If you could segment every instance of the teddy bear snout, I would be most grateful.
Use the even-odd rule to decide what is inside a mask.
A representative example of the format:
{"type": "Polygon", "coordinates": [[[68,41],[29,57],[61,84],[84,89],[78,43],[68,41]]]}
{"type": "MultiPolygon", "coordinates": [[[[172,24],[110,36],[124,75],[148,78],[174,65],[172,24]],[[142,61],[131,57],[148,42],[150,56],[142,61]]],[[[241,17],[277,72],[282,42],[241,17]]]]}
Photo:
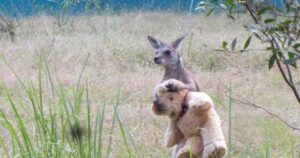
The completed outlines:
{"type": "Polygon", "coordinates": [[[155,100],[153,101],[153,105],[155,108],[156,112],[161,113],[162,113],[166,112],[166,108],[163,102],[159,101],[160,100],[155,100]]]}

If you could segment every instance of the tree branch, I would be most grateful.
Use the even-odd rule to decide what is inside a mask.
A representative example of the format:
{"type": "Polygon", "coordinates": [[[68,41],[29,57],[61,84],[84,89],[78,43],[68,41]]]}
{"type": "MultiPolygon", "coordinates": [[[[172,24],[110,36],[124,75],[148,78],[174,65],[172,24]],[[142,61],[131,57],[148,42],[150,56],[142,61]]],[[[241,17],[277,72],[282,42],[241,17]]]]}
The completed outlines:
{"type": "MultiPolygon", "coordinates": [[[[298,102],[300,103],[300,96],[296,86],[295,86],[292,73],[290,67],[290,65],[288,64],[283,63],[286,67],[286,72],[283,68],[281,64],[282,64],[280,59],[276,56],[275,60],[280,71],[286,83],[292,90],[298,102]]],[[[268,32],[267,28],[259,31],[267,38],[267,40],[271,45],[272,48],[276,48],[281,51],[282,51],[281,47],[279,45],[276,40],[278,40],[273,35],[273,34],[268,33],[268,32]]],[[[260,25],[261,25],[260,23],[262,19],[260,17],[253,8],[250,7],[248,3],[245,3],[245,7],[248,12],[255,23],[255,24],[260,25]]],[[[297,11],[295,13],[294,21],[296,21],[298,19],[299,15],[297,11]]],[[[283,56],[282,54],[282,58],[285,62],[286,58],[284,55],[283,56]]],[[[264,41],[261,39],[263,42],[267,42],[265,41],[264,41]]],[[[296,39],[298,38],[297,36],[296,39]]],[[[298,34],[297,35],[298,37],[298,34]]],[[[299,35],[300,37],[300,34],[299,35]]]]}
{"type": "MultiPolygon", "coordinates": [[[[226,95],[227,97],[231,97],[231,98],[233,101],[241,103],[255,108],[263,110],[265,112],[273,117],[274,117],[285,124],[286,125],[293,130],[300,131],[300,127],[296,127],[292,125],[287,121],[282,118],[278,115],[272,112],[266,108],[257,104],[251,102],[240,95],[236,93],[233,94],[237,96],[238,97],[240,98],[233,98],[232,96],[226,95]]],[[[228,87],[219,79],[220,83],[224,86],[227,91],[232,90],[228,87]]]]}
{"type": "Polygon", "coordinates": [[[244,98],[240,97],[239,99],[237,98],[232,98],[232,100],[246,105],[259,109],[263,110],[265,112],[275,118],[282,122],[286,125],[293,130],[300,131],[300,127],[296,127],[292,125],[287,121],[282,118],[278,115],[261,106],[256,104],[249,101],[244,98]]]}
{"type": "MultiPolygon", "coordinates": [[[[293,81],[293,77],[291,73],[290,66],[287,64],[285,64],[287,69],[288,77],[287,76],[281,65],[281,64],[278,58],[277,57],[275,58],[277,65],[277,66],[279,69],[285,81],[292,90],[298,102],[300,103],[300,96],[296,87],[293,81]]],[[[271,41],[271,45],[274,49],[274,43],[276,47],[279,50],[281,50],[280,47],[277,42],[275,38],[273,37],[271,41]]],[[[284,60],[286,60],[286,58],[282,54],[284,60]]]]}

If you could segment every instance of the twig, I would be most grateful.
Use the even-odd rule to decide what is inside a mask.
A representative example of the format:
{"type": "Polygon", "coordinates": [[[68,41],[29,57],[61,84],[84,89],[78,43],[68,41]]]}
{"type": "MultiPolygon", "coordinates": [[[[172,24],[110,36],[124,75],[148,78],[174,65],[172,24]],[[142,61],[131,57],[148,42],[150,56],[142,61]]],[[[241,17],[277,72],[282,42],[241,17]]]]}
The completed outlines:
{"type": "Polygon", "coordinates": [[[272,116],[276,118],[282,122],[293,130],[300,131],[300,127],[296,127],[292,125],[287,121],[282,118],[278,115],[261,106],[256,104],[249,101],[244,98],[240,97],[240,99],[234,98],[231,99],[233,100],[243,104],[250,106],[255,108],[260,109],[272,116]]]}
{"type": "Polygon", "coordinates": [[[258,20],[257,19],[253,13],[252,9],[250,8],[248,4],[245,4],[246,9],[247,9],[250,14],[252,18],[255,22],[257,24],[258,24],[258,20]]]}
{"type": "MultiPolygon", "coordinates": [[[[232,100],[249,106],[252,107],[263,110],[263,111],[276,118],[280,121],[284,123],[286,125],[293,130],[298,131],[300,131],[300,127],[296,127],[292,125],[287,121],[282,118],[278,115],[270,111],[266,108],[257,104],[251,102],[240,95],[235,93],[234,93],[235,95],[239,97],[240,98],[233,98],[231,95],[231,98],[232,100]]],[[[227,89],[225,90],[230,90],[229,87],[227,87],[223,82],[219,82],[227,89]]],[[[229,97],[228,95],[225,96],[229,97]]]]}

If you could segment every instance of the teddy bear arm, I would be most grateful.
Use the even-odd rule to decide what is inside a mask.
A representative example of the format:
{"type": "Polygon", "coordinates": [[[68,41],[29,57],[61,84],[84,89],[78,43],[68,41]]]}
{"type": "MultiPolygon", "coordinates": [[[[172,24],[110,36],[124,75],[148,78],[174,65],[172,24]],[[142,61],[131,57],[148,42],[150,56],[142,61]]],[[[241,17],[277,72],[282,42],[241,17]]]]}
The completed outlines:
{"type": "Polygon", "coordinates": [[[209,119],[201,130],[201,135],[203,139],[203,143],[205,147],[203,153],[203,157],[209,157],[212,155],[218,155],[218,157],[223,157],[225,154],[227,149],[225,139],[222,130],[221,126],[221,122],[217,116],[214,118],[209,119]]]}
{"type": "Polygon", "coordinates": [[[191,92],[188,94],[187,101],[186,99],[187,105],[193,110],[191,111],[198,112],[203,112],[207,111],[211,108],[213,107],[213,103],[210,97],[206,94],[202,92],[191,92]]]}
{"type": "Polygon", "coordinates": [[[184,136],[176,124],[176,122],[171,122],[169,126],[165,135],[165,144],[167,147],[171,147],[180,142],[184,139],[184,136]]]}

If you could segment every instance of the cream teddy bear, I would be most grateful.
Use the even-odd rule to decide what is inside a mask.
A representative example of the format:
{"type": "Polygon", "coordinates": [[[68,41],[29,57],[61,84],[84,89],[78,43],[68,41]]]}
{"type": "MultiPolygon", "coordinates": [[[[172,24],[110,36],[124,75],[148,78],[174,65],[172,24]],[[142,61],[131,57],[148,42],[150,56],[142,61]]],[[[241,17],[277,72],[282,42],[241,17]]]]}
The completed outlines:
{"type": "Polygon", "coordinates": [[[154,95],[152,109],[155,114],[160,115],[167,115],[170,119],[170,123],[165,135],[165,142],[167,147],[172,147],[185,139],[185,142],[174,156],[176,158],[189,158],[191,153],[194,158],[222,158],[226,153],[227,148],[221,125],[221,121],[216,111],[213,106],[214,105],[212,100],[205,92],[189,92],[185,85],[183,82],[173,79],[165,81],[157,86],[154,91],[154,95]]]}

